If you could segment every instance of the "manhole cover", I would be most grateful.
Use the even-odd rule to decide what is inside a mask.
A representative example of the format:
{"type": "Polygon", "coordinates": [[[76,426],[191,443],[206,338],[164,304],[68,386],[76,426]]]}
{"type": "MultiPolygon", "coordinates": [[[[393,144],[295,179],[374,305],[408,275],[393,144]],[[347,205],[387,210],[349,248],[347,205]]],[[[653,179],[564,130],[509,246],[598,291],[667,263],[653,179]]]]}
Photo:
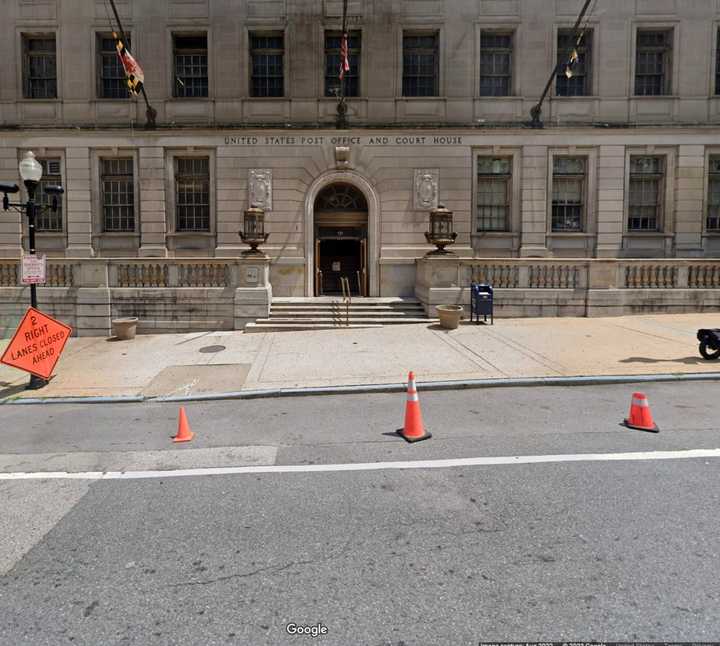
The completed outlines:
{"type": "Polygon", "coordinates": [[[199,349],[199,352],[204,353],[217,353],[222,351],[226,349],[226,346],[218,345],[209,345],[211,346],[206,346],[199,349]]]}

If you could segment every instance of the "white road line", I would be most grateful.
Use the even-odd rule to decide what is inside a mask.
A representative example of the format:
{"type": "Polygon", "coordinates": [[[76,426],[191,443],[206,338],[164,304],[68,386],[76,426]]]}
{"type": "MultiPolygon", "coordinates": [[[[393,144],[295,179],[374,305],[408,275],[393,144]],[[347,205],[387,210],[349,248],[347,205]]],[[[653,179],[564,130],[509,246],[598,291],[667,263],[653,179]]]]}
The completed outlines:
{"type": "Polygon", "coordinates": [[[592,454],[545,455],[485,457],[394,462],[355,463],[308,465],[277,465],[197,468],[166,470],[87,472],[10,472],[0,473],[0,480],[88,479],[93,480],[119,480],[251,474],[274,473],[315,473],[353,471],[398,470],[527,464],[571,462],[622,461],[638,461],[698,458],[720,458],[720,448],[710,449],[592,454]]]}

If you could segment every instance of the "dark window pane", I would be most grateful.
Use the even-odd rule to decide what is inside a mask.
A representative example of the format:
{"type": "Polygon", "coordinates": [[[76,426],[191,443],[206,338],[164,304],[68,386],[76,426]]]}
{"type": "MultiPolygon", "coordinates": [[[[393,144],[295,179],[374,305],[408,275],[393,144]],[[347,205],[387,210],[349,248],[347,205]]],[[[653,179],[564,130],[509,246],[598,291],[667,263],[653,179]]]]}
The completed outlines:
{"type": "MultiPolygon", "coordinates": [[[[61,163],[59,158],[38,159],[43,169],[43,174],[36,193],[36,199],[38,204],[44,207],[51,207],[53,197],[45,192],[45,186],[62,185],[62,179],[60,169],[61,163]]],[[[63,232],[62,203],[62,196],[58,196],[58,208],[55,213],[49,208],[36,209],[36,231],[41,232],[63,232]]]]}
{"type": "Polygon", "coordinates": [[[44,36],[40,37],[28,36],[23,36],[24,60],[24,82],[25,98],[37,98],[41,99],[57,97],[56,72],[56,45],[54,36],[44,36]]]}
{"type": "Polygon", "coordinates": [[[209,170],[209,158],[176,158],[176,172],[175,176],[176,194],[176,231],[199,231],[206,232],[210,231],[209,170]]]}
{"type": "Polygon", "coordinates": [[[103,230],[107,232],[133,232],[135,228],[134,205],[133,158],[101,159],[101,186],[103,214],[103,230]]]}
{"type": "MultiPolygon", "coordinates": [[[[325,96],[336,96],[340,91],[340,62],[341,32],[325,32],[325,96]]],[[[349,32],[348,43],[348,59],[350,70],[345,72],[343,81],[345,85],[345,96],[356,97],[360,95],[359,88],[361,41],[360,32],[349,32]]]]}
{"type": "Polygon", "coordinates": [[[628,231],[659,231],[665,168],[664,158],[651,156],[631,156],[630,163],[629,204],[628,223],[628,231]]]}
{"type": "MultiPolygon", "coordinates": [[[[117,52],[114,39],[110,35],[100,34],[98,38],[98,97],[103,98],[125,99],[129,97],[125,74],[117,52]]],[[[125,45],[129,51],[131,47],[131,40],[129,36],[125,45]]]]}
{"type": "Polygon", "coordinates": [[[720,156],[711,156],[709,162],[709,172],[708,195],[707,202],[708,206],[706,228],[709,231],[720,231],[720,156]]]}
{"type": "Polygon", "coordinates": [[[207,35],[184,35],[174,34],[174,41],[175,97],[208,97],[208,66],[207,35]]]}
{"type": "Polygon", "coordinates": [[[556,77],[556,96],[586,96],[591,94],[592,35],[592,30],[585,30],[580,38],[579,43],[575,37],[573,30],[558,30],[557,53],[558,73],[556,77]],[[578,53],[576,58],[573,52],[578,53]]]}
{"type": "Polygon", "coordinates": [[[437,34],[431,35],[418,35],[405,33],[403,40],[403,96],[438,96],[438,41],[437,34]]]}
{"type": "Polygon", "coordinates": [[[512,58],[512,34],[487,31],[481,31],[480,77],[480,96],[509,96],[511,92],[512,58]]]}
{"type": "Polygon", "coordinates": [[[268,34],[251,34],[251,95],[255,97],[284,97],[284,35],[268,34]]]}
{"type": "Polygon", "coordinates": [[[653,96],[670,94],[671,59],[672,47],[672,30],[650,31],[638,30],[637,35],[635,81],[635,94],[641,96],[653,96]]]}
{"type": "Polygon", "coordinates": [[[509,231],[511,176],[512,163],[510,158],[499,158],[480,156],[477,160],[477,190],[476,199],[477,207],[476,232],[493,231],[509,231]]]}
{"type": "Polygon", "coordinates": [[[558,157],[553,158],[552,218],[551,225],[553,232],[582,232],[584,228],[586,159],[581,157],[558,157]]]}

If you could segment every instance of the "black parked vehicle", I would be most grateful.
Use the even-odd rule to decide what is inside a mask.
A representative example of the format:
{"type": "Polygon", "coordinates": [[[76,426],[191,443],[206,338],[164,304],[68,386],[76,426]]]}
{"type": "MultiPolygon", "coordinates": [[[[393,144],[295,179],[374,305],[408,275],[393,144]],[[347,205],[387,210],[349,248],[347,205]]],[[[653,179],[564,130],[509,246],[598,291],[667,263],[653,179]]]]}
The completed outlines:
{"type": "Polygon", "coordinates": [[[697,337],[700,342],[699,349],[700,354],[707,360],[711,360],[720,358],[720,329],[700,329],[697,333],[697,337]]]}

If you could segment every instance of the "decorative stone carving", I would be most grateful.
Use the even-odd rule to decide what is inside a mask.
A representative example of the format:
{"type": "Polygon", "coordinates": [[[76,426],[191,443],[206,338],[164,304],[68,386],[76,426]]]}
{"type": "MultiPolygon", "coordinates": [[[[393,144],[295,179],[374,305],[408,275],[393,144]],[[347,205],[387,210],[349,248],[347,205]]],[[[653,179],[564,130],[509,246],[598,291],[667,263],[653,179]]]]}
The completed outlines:
{"type": "Polygon", "coordinates": [[[248,192],[249,202],[249,206],[257,206],[262,208],[267,211],[272,210],[272,169],[250,169],[248,182],[249,188],[248,192]]]}
{"type": "Polygon", "coordinates": [[[335,153],[336,165],[337,169],[346,169],[350,167],[350,148],[347,146],[335,146],[335,153]]]}
{"type": "Polygon", "coordinates": [[[414,184],[415,188],[414,195],[414,210],[430,210],[438,207],[438,187],[439,169],[415,169],[415,179],[414,184]]]}

